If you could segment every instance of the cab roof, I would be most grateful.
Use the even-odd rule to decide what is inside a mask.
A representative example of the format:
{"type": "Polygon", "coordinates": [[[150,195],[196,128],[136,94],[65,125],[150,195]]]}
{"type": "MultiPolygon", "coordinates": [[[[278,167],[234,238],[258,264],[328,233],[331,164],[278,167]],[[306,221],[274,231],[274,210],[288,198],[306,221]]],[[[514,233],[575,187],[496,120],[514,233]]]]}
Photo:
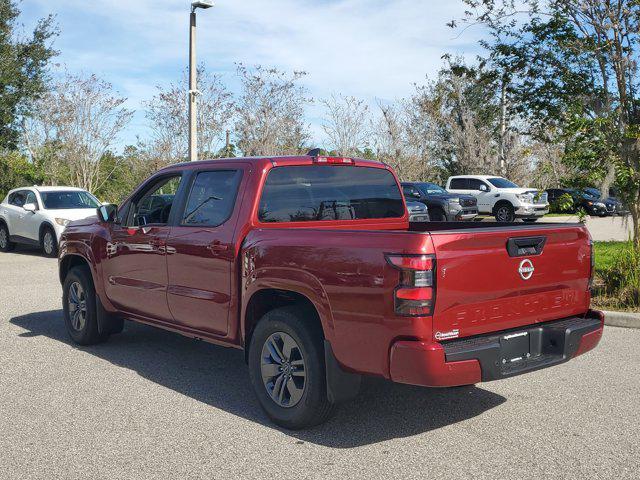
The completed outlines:
{"type": "MultiPolygon", "coordinates": [[[[160,171],[184,168],[189,168],[195,166],[201,167],[204,166],[213,166],[217,163],[226,162],[252,163],[252,165],[259,166],[270,163],[276,166],[310,165],[314,164],[316,159],[321,157],[330,158],[337,158],[333,156],[325,156],[321,155],[317,157],[308,155],[293,155],[291,156],[272,156],[238,157],[200,160],[192,162],[185,162],[174,164],[165,167],[160,171]]],[[[378,168],[391,169],[388,165],[382,162],[346,156],[338,158],[347,158],[353,160],[353,166],[364,166],[378,168]]]]}

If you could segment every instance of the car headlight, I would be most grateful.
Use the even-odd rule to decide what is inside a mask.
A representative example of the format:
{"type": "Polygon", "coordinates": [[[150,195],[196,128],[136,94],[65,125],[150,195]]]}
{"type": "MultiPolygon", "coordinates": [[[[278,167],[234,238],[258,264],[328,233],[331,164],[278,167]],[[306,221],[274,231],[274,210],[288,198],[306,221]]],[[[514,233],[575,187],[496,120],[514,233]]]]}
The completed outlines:
{"type": "Polygon", "coordinates": [[[448,200],[448,206],[450,211],[461,210],[460,199],[456,197],[457,198],[452,198],[448,200]]]}
{"type": "Polygon", "coordinates": [[[533,195],[526,193],[528,194],[516,194],[516,196],[521,202],[526,203],[533,203],[533,195]]]}
{"type": "Polygon", "coordinates": [[[69,224],[70,220],[62,218],[55,218],[55,222],[59,225],[62,226],[66,226],[69,224]]]}

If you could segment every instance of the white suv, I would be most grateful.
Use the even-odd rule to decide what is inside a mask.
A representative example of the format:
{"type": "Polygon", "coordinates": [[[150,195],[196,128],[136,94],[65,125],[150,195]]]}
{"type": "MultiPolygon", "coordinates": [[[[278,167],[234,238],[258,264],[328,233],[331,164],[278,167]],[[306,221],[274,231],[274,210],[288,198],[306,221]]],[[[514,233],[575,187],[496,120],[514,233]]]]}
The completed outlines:
{"type": "Polygon", "coordinates": [[[475,196],[478,201],[478,210],[480,214],[489,214],[495,216],[497,222],[512,222],[517,218],[521,218],[526,222],[533,222],[548,213],[549,209],[546,192],[540,192],[536,189],[519,187],[505,178],[492,176],[466,175],[450,177],[447,181],[446,189],[451,193],[460,194],[469,194],[475,196]]]}
{"type": "Polygon", "coordinates": [[[91,194],[83,189],[72,187],[41,187],[35,186],[11,190],[0,205],[0,251],[6,252],[12,250],[17,242],[41,247],[46,256],[57,257],[57,245],[63,230],[70,221],[83,219],[96,214],[96,208],[100,206],[100,202],[91,194]]]}

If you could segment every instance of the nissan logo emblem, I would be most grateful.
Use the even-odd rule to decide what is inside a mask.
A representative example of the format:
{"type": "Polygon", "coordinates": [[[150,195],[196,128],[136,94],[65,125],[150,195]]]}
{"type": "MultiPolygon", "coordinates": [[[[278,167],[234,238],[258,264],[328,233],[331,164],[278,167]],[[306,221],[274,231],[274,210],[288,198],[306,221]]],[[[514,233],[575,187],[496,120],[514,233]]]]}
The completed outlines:
{"type": "Polygon", "coordinates": [[[535,269],[532,263],[529,259],[526,259],[521,262],[519,266],[518,271],[520,275],[523,280],[529,280],[532,276],[535,270],[535,269]]]}

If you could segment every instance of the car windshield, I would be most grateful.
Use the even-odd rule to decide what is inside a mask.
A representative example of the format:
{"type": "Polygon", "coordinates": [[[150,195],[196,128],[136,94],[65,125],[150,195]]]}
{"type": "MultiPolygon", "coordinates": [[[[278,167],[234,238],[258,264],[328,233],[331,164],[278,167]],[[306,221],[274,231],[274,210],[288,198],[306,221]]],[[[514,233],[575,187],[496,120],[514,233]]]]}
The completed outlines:
{"type": "Polygon", "coordinates": [[[494,178],[489,178],[488,180],[491,184],[497,188],[520,188],[515,184],[505,179],[500,177],[496,177],[494,178]]]}
{"type": "Polygon", "coordinates": [[[584,190],[586,194],[591,196],[594,197],[600,198],[601,197],[601,193],[598,189],[594,188],[585,188],[584,190]]]}
{"type": "Polygon", "coordinates": [[[430,183],[419,183],[418,185],[421,190],[426,194],[447,194],[448,192],[443,188],[436,184],[430,183]]]}
{"type": "Polygon", "coordinates": [[[96,208],[100,206],[100,202],[94,197],[86,191],[53,191],[49,192],[41,192],[40,195],[45,209],[73,209],[96,208]]]}

